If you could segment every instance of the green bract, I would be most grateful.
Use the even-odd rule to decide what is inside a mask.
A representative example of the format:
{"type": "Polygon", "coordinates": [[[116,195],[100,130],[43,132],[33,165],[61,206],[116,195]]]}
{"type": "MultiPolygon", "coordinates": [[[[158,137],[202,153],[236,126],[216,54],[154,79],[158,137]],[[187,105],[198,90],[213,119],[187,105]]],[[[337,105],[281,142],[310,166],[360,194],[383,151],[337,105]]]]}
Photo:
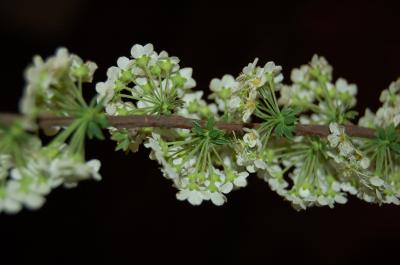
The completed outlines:
{"type": "Polygon", "coordinates": [[[0,212],[16,213],[24,207],[36,209],[42,206],[48,193],[57,186],[74,187],[79,181],[92,178],[99,180],[100,160],[85,161],[85,139],[104,139],[103,129],[107,129],[119,150],[136,152],[142,143],[151,150],[150,157],[159,163],[164,177],[168,178],[178,190],[176,197],[195,205],[210,201],[217,206],[227,202],[226,194],[246,186],[249,175],[254,173],[269,184],[270,188],[292,204],[295,209],[304,209],[314,206],[330,206],[346,203],[350,194],[370,203],[387,203],[400,204],[400,79],[390,84],[388,89],[382,92],[380,98],[382,106],[374,113],[368,108],[357,124],[375,130],[375,137],[369,139],[349,135],[345,125],[354,124],[358,115],[355,111],[357,87],[342,78],[332,79],[332,68],[325,58],[315,55],[308,64],[292,70],[289,84],[283,82],[282,67],[268,61],[262,66],[258,65],[258,58],[244,67],[236,77],[228,74],[210,81],[210,103],[203,98],[204,90],[194,90],[196,83],[192,76],[192,68],[181,68],[179,59],[164,51],[156,52],[152,44],[136,45],[131,48],[130,57],[118,57],[116,65],[108,68],[106,80],[95,84],[97,96],[88,104],[83,96],[84,84],[92,82],[96,64],[84,61],[64,48],[58,49],[55,55],[44,60],[38,56],[34,57],[33,64],[27,68],[25,75],[27,83],[20,106],[23,117],[15,122],[0,124],[0,212]],[[143,119],[153,118],[180,121],[174,126],[151,127],[151,123],[123,128],[112,122],[115,116],[147,115],[143,119]],[[42,145],[37,133],[37,119],[56,119],[46,131],[56,135],[47,145],[42,145]],[[328,137],[297,135],[296,124],[315,125],[329,131],[328,137]],[[228,122],[232,130],[222,130],[220,125],[228,122]],[[188,123],[180,123],[183,116],[188,123]]]}

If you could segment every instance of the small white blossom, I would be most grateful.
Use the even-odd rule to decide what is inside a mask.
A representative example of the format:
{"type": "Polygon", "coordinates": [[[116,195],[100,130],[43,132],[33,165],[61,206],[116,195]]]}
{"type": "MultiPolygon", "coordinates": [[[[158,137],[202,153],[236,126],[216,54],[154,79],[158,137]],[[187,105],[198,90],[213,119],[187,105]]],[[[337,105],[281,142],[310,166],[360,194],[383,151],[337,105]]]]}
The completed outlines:
{"type": "Polygon", "coordinates": [[[354,84],[348,84],[346,80],[342,78],[338,78],[335,85],[338,92],[344,93],[348,93],[351,96],[353,96],[357,94],[357,86],[354,84]]]}
{"type": "Polygon", "coordinates": [[[370,183],[374,186],[379,187],[383,185],[384,183],[384,182],[380,177],[376,176],[375,176],[371,178],[370,179],[370,183]]]}
{"type": "Polygon", "coordinates": [[[243,140],[245,144],[251,148],[257,147],[261,147],[261,142],[260,137],[257,131],[258,130],[250,129],[245,128],[246,133],[243,137],[243,140]]]}
{"type": "Polygon", "coordinates": [[[177,199],[182,201],[187,200],[188,200],[190,204],[195,205],[200,205],[205,198],[204,194],[201,192],[197,190],[183,189],[184,190],[180,190],[176,195],[177,199]]]}
{"type": "Polygon", "coordinates": [[[247,184],[247,177],[250,175],[246,172],[243,172],[239,173],[237,178],[235,178],[234,182],[235,186],[240,187],[245,187],[247,184]]]}
{"type": "Polygon", "coordinates": [[[133,58],[137,59],[142,57],[143,56],[150,56],[154,54],[154,50],[153,45],[149,43],[143,46],[139,44],[135,44],[131,49],[131,54],[133,58]]]}
{"type": "Polygon", "coordinates": [[[349,157],[354,151],[354,147],[350,141],[347,138],[344,127],[340,126],[336,123],[331,123],[329,126],[331,133],[327,138],[330,144],[333,148],[337,147],[339,150],[341,155],[345,157],[349,157]]]}

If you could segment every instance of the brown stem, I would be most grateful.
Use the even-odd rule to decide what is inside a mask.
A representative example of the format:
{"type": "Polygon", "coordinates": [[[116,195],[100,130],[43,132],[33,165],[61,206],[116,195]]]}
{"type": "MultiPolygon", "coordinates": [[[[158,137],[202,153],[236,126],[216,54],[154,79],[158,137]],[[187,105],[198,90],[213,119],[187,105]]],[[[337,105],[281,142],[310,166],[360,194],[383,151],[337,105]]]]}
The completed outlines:
{"type": "MultiPolygon", "coordinates": [[[[193,127],[193,122],[196,121],[202,125],[206,122],[202,120],[191,119],[173,115],[171,116],[149,116],[144,115],[142,116],[109,116],[108,119],[111,125],[117,128],[130,128],[153,127],[178,128],[189,129],[193,127]]],[[[329,135],[329,127],[326,125],[312,125],[298,124],[296,127],[296,135],[303,136],[316,136],[325,137],[329,135]]],[[[346,125],[346,133],[351,136],[367,138],[373,138],[375,133],[373,129],[361,127],[353,125],[346,125]]],[[[217,127],[224,130],[231,131],[241,131],[245,128],[256,128],[261,125],[258,123],[230,123],[218,122],[217,127]]],[[[49,117],[44,117],[39,120],[40,127],[49,127],[59,125],[67,125],[71,122],[71,118],[49,117]]]]}
{"type": "MultiPolygon", "coordinates": [[[[117,128],[134,128],[151,127],[178,128],[189,129],[193,127],[193,122],[196,121],[202,125],[206,122],[203,120],[190,119],[175,115],[167,116],[162,116],[136,115],[134,116],[108,116],[108,120],[111,125],[117,128]]],[[[328,125],[315,125],[297,124],[295,131],[297,136],[314,136],[325,137],[330,134],[328,125]]],[[[38,123],[41,128],[47,128],[57,126],[65,126],[70,124],[73,120],[73,118],[67,117],[62,117],[48,116],[46,117],[42,117],[38,119],[38,123]]],[[[345,125],[346,133],[351,136],[365,138],[373,138],[375,135],[375,130],[354,125],[345,125]]],[[[261,123],[229,123],[219,122],[215,125],[221,129],[229,131],[241,131],[245,128],[257,128],[261,123]]],[[[0,122],[9,123],[22,116],[14,114],[0,114],[0,122]]]]}

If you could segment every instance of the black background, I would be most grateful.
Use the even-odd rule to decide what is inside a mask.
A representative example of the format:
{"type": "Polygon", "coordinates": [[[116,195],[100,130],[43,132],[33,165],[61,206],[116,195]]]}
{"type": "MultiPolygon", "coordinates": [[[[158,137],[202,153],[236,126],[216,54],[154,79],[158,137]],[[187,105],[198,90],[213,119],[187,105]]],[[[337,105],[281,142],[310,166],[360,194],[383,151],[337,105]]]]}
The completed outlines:
{"type": "MultiPolygon", "coordinates": [[[[247,188],[229,194],[227,204],[219,208],[206,203],[197,208],[176,200],[174,188],[161,175],[155,162],[149,160],[147,149],[128,156],[113,151],[114,143],[107,141],[88,143],[88,156],[99,158],[103,163],[102,170],[103,182],[86,181],[73,190],[57,189],[48,197],[48,201],[42,209],[32,212],[26,210],[15,216],[0,215],[0,264],[288,264],[400,264],[398,252],[400,233],[399,224],[400,208],[395,206],[373,206],[352,198],[348,204],[331,209],[327,208],[314,208],[301,212],[294,211],[289,204],[271,191],[263,181],[253,177],[247,188]]],[[[287,81],[291,68],[307,63],[314,53],[324,55],[334,67],[334,77],[342,76],[359,85],[359,112],[366,107],[377,108],[380,91],[400,75],[400,24],[399,5],[388,2],[315,1],[218,3],[202,1],[200,5],[187,0],[174,4],[169,1],[108,1],[48,0],[2,1],[0,3],[0,111],[15,111],[24,84],[22,73],[34,54],[51,55],[58,46],[65,46],[85,59],[95,60],[99,66],[95,81],[104,80],[106,68],[116,63],[117,56],[128,55],[133,43],[153,43],[157,51],[165,50],[181,59],[181,66],[192,66],[199,89],[207,90],[210,79],[227,73],[238,74],[244,66],[258,56],[263,64],[270,59],[283,66],[287,81]]]]}

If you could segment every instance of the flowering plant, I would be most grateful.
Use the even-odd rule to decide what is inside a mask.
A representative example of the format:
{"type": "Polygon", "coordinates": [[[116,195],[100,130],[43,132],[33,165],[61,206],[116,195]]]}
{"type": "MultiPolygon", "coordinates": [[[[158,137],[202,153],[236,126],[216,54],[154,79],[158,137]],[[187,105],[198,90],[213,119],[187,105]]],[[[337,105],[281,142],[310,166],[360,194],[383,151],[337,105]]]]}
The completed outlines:
{"type": "Polygon", "coordinates": [[[195,205],[208,201],[221,206],[227,201],[226,195],[232,191],[246,186],[248,177],[253,174],[266,181],[270,188],[292,204],[295,209],[305,209],[312,206],[330,206],[346,203],[349,195],[354,195],[367,202],[380,204],[387,203],[400,204],[400,78],[381,93],[382,106],[374,114],[369,108],[354,126],[358,113],[353,110],[356,103],[357,86],[341,78],[333,80],[331,67],[325,58],[315,55],[308,64],[292,70],[289,84],[283,83],[282,68],[271,61],[260,67],[257,58],[246,66],[238,76],[227,75],[211,80],[208,101],[201,90],[193,90],[196,85],[191,68],[180,68],[180,59],[163,51],[157,54],[152,44],[136,45],[132,47],[130,57],[118,57],[117,65],[108,68],[106,81],[95,83],[96,97],[89,103],[83,98],[83,86],[92,82],[97,65],[68,52],[65,48],[58,49],[55,55],[44,60],[37,55],[25,73],[27,83],[20,106],[22,116],[10,119],[2,116],[0,130],[0,212],[15,213],[25,207],[35,209],[42,206],[48,193],[57,186],[74,187],[80,180],[91,179],[100,180],[100,161],[94,159],[87,161],[85,154],[85,138],[104,139],[103,129],[107,129],[118,150],[136,152],[141,144],[150,150],[150,158],[158,162],[164,177],[169,178],[178,191],[175,197],[195,205]],[[42,144],[37,132],[40,127],[54,138],[47,144],[42,144]]]}

